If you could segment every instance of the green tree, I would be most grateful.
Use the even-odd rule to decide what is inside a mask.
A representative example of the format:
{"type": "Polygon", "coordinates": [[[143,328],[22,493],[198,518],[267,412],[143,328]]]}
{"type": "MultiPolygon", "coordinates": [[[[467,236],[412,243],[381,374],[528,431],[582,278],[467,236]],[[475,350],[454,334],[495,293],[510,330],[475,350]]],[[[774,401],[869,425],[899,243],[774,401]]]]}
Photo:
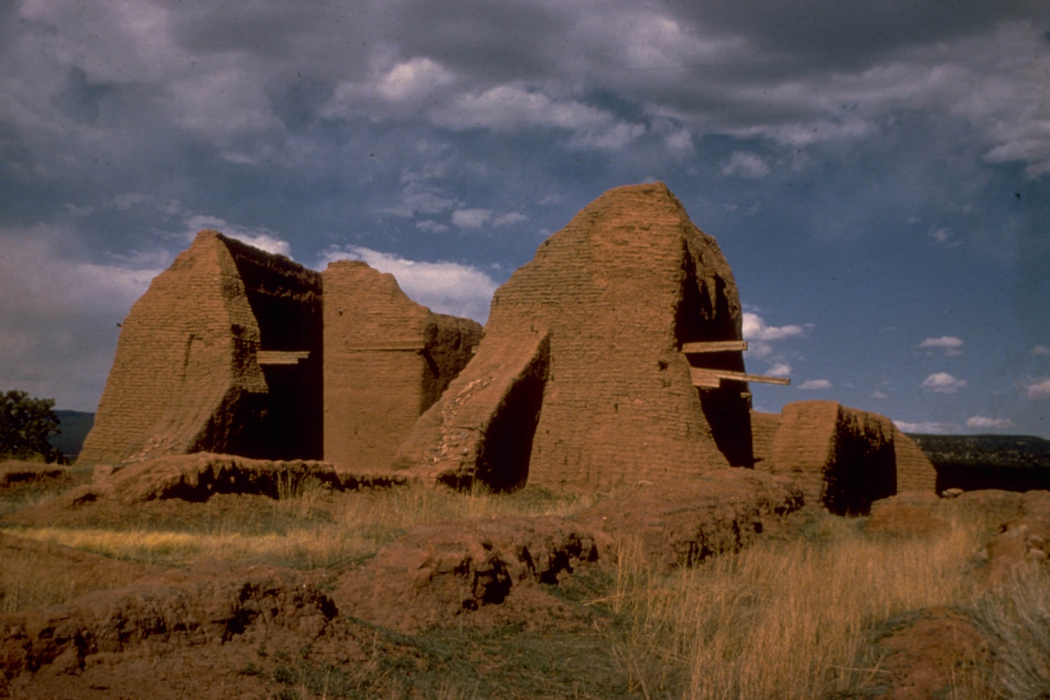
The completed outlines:
{"type": "Polygon", "coordinates": [[[63,455],[49,443],[49,436],[60,434],[59,419],[52,409],[55,403],[53,399],[41,399],[30,397],[26,391],[12,390],[0,395],[0,459],[14,459],[27,460],[42,459],[47,462],[63,461],[63,455]]]}

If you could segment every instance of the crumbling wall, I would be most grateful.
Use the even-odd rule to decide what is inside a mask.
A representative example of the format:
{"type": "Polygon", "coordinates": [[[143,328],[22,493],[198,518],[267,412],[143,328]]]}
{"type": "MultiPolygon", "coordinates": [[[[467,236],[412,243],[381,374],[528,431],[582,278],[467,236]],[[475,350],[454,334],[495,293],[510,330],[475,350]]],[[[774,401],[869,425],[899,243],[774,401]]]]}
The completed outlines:
{"type": "MultiPolygon", "coordinates": [[[[191,247],[178,256],[170,268],[153,280],[147,293],[135,303],[123,324],[114,361],[94,422],[78,461],[83,463],[120,462],[166,455],[210,451],[251,456],[309,456],[317,449],[286,443],[280,450],[297,454],[271,454],[284,435],[280,421],[267,418],[273,407],[266,375],[257,358],[269,341],[279,348],[290,342],[318,354],[321,348],[310,346],[318,332],[285,327],[292,313],[278,307],[293,307],[307,317],[318,304],[319,276],[287,260],[252,249],[207,229],[197,235],[191,247]]],[[[299,392],[320,391],[304,382],[299,392]]]]}
{"type": "MultiPolygon", "coordinates": [[[[527,482],[559,490],[606,489],[623,482],[679,479],[721,466],[752,466],[746,383],[720,389],[699,389],[692,385],[689,362],[679,350],[683,342],[740,340],[742,316],[735,281],[715,241],[698,230],[665,185],[657,183],[612,189],[579,213],[566,227],[541,245],[533,261],[518,270],[495,294],[484,338],[475,358],[420,421],[400,451],[397,465],[422,470],[450,483],[465,483],[476,476],[499,489],[527,482]],[[510,415],[530,440],[503,427],[510,415]]],[[[718,360],[728,369],[743,370],[741,353],[728,353],[718,360]]]]}
{"type": "Polygon", "coordinates": [[[267,385],[265,426],[260,441],[246,451],[272,459],[320,459],[323,453],[322,411],[323,405],[323,344],[321,275],[281,256],[272,255],[235,240],[223,238],[232,256],[245,288],[247,299],[260,330],[260,350],[272,353],[301,353],[297,360],[275,363],[259,362],[267,385]]]}
{"type": "Polygon", "coordinates": [[[880,415],[848,408],[831,401],[804,401],[785,405],[772,444],[771,456],[765,462],[773,473],[792,477],[802,490],[808,504],[818,504],[837,514],[866,513],[874,501],[897,493],[897,461],[895,449],[895,429],[890,420],[880,415]]]}
{"type": "Polygon", "coordinates": [[[751,411],[751,428],[753,444],[754,469],[764,471],[771,471],[771,463],[773,452],[773,441],[780,425],[781,415],[777,414],[751,411]]]}
{"type": "Polygon", "coordinates": [[[897,469],[897,492],[916,491],[934,491],[937,487],[937,473],[935,467],[913,440],[894,426],[894,433],[893,437],[897,469]]]}
{"type": "Polygon", "coordinates": [[[406,297],[392,275],[380,273],[362,262],[341,261],[330,264],[323,274],[324,286],[324,456],[327,461],[357,468],[387,468],[398,447],[422,413],[431,406],[468,361],[482,334],[481,325],[469,320],[434,313],[406,297]]]}

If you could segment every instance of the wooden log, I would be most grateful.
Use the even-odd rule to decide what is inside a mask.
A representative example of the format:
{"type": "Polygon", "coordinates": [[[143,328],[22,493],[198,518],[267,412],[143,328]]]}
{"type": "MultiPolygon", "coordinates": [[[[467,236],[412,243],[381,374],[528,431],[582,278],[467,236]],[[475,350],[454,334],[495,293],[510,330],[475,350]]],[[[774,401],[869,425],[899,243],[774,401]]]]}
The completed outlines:
{"type": "Polygon", "coordinates": [[[693,342],[681,344],[681,352],[687,354],[697,354],[718,352],[745,351],[749,348],[746,341],[740,340],[732,340],[730,341],[693,342]]]}
{"type": "Polygon", "coordinates": [[[722,380],[726,380],[786,385],[790,384],[789,378],[750,374],[736,371],[693,367],[691,371],[692,382],[694,386],[712,388],[720,386],[722,380]]]}
{"type": "Polygon", "coordinates": [[[348,342],[344,344],[344,348],[350,352],[361,352],[380,351],[384,352],[393,351],[406,351],[419,352],[425,350],[425,343],[421,340],[405,340],[403,341],[390,341],[371,343],[352,343],[348,342]]]}
{"type": "Polygon", "coordinates": [[[259,365],[297,365],[300,361],[309,358],[309,351],[287,351],[259,350],[255,356],[259,365]]]}

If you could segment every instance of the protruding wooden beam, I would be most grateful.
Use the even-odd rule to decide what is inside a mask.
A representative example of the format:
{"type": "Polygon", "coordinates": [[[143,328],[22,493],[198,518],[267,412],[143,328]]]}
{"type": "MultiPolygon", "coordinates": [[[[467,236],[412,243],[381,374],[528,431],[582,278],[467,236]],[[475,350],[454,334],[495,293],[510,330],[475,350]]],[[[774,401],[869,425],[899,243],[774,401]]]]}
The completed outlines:
{"type": "Polygon", "coordinates": [[[691,371],[692,382],[694,386],[710,388],[716,388],[720,386],[722,380],[726,380],[784,385],[790,385],[790,378],[750,374],[736,371],[693,367],[691,371]]]}
{"type": "Polygon", "coordinates": [[[295,365],[309,357],[310,351],[289,351],[259,350],[255,356],[259,365],[295,365]]]}
{"type": "Polygon", "coordinates": [[[425,349],[425,343],[421,340],[408,340],[396,341],[390,341],[370,343],[352,343],[348,342],[343,345],[347,351],[354,352],[385,351],[406,351],[419,352],[425,349]]]}
{"type": "Polygon", "coordinates": [[[720,352],[745,351],[749,348],[746,341],[740,340],[732,340],[730,341],[692,342],[682,344],[681,351],[686,354],[696,354],[720,352]]]}

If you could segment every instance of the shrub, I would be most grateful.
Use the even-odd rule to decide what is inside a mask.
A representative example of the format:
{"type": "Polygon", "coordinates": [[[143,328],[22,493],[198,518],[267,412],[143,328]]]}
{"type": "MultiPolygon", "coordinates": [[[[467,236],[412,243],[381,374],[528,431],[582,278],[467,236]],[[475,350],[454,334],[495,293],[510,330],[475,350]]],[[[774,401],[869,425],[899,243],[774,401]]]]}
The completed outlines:
{"type": "Polygon", "coordinates": [[[0,395],[0,459],[36,460],[41,459],[46,462],[54,462],[63,461],[63,455],[49,443],[49,436],[60,434],[59,419],[53,411],[54,400],[33,398],[25,391],[11,390],[0,395]]]}

